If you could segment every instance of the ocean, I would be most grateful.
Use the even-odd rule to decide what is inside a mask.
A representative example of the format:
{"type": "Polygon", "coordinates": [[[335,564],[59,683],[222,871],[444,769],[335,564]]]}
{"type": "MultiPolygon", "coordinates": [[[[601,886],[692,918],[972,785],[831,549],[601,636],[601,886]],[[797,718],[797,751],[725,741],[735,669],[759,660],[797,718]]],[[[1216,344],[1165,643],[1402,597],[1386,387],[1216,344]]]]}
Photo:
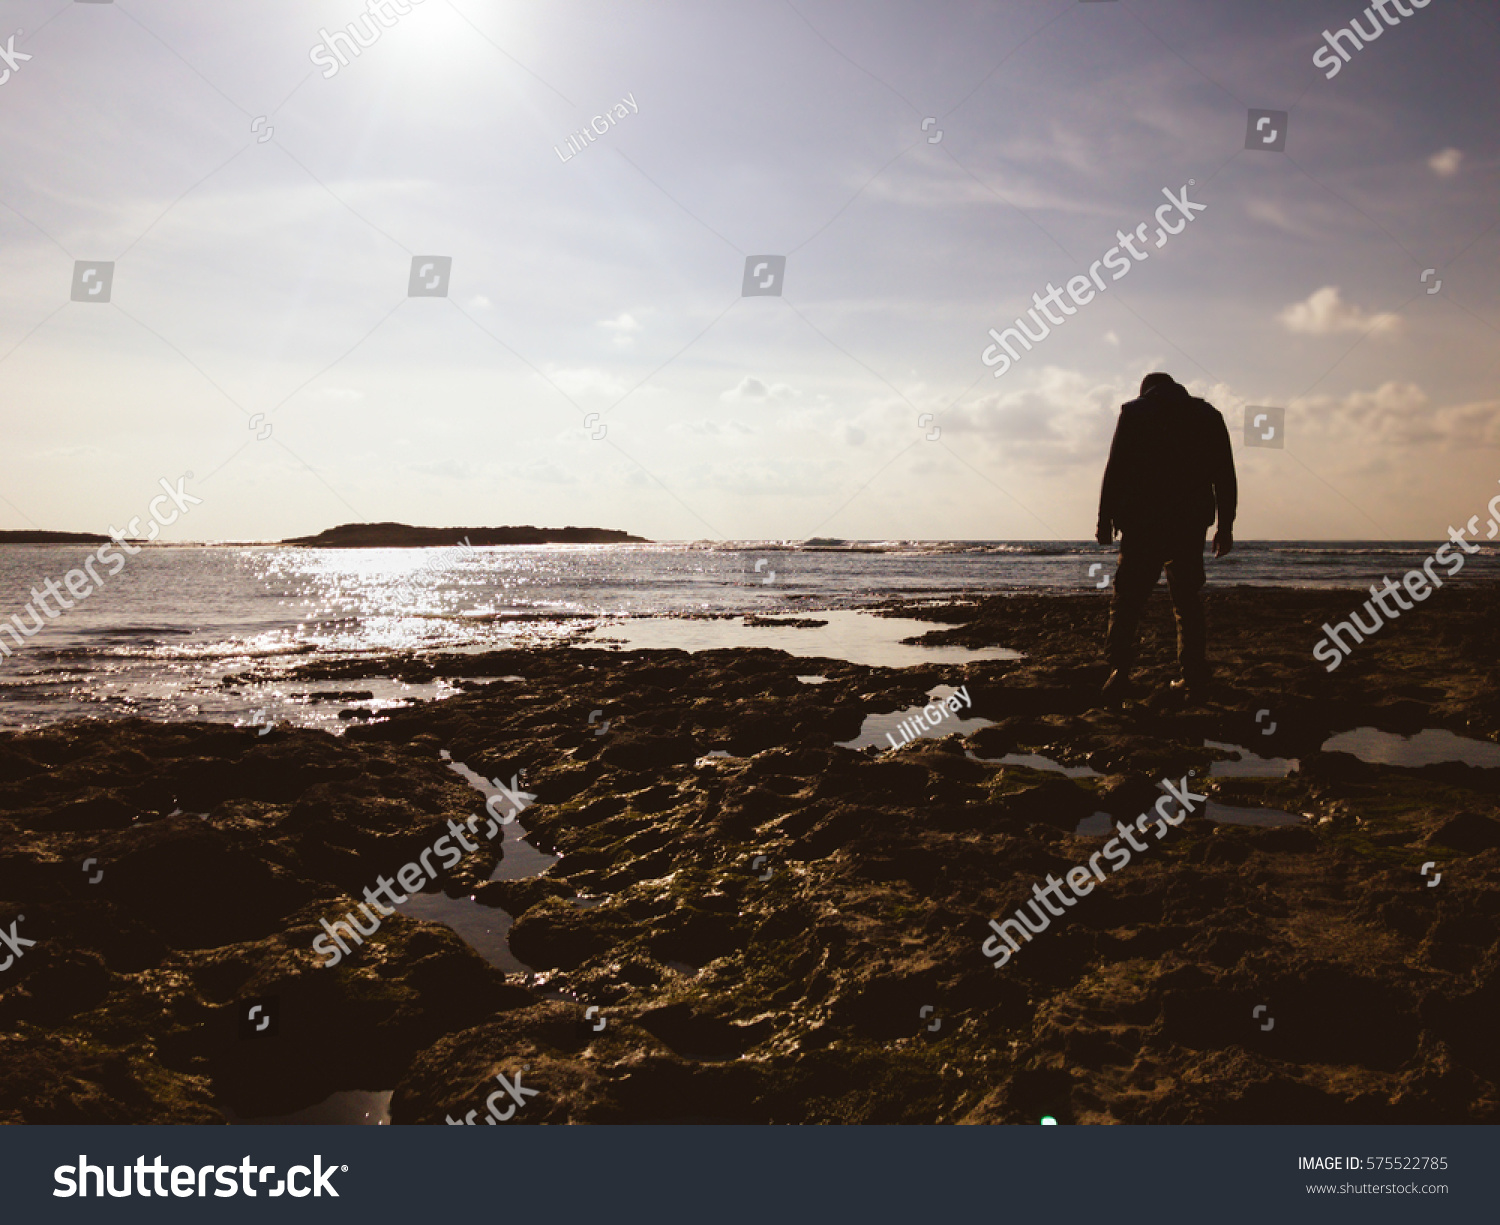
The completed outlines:
{"type": "MultiPolygon", "coordinates": [[[[1004,656],[1008,651],[928,650],[899,643],[927,626],[860,613],[892,597],[921,601],[966,592],[1104,589],[1115,554],[1090,542],[864,542],[824,549],[774,541],[639,545],[337,550],[260,545],[161,546],[142,550],[96,591],[50,620],[22,646],[0,636],[0,726],[23,729],[78,716],[296,723],[340,729],[339,711],[456,692],[446,680],[425,686],[363,679],[334,685],[295,680],[288,670],[311,659],[346,659],[416,650],[468,651],[569,642],[684,648],[759,645],[889,666],[932,660],[1004,656]],[[744,615],[816,615],[830,623],[820,630],[745,626],[744,615]]],[[[1225,559],[1207,561],[1210,584],[1359,589],[1422,564],[1437,542],[1246,542],[1225,559]]],[[[30,589],[62,576],[90,551],[84,546],[7,546],[0,549],[0,619],[32,625],[30,589]]],[[[1488,546],[1471,557],[1454,583],[1495,582],[1500,552],[1488,546]]]]}

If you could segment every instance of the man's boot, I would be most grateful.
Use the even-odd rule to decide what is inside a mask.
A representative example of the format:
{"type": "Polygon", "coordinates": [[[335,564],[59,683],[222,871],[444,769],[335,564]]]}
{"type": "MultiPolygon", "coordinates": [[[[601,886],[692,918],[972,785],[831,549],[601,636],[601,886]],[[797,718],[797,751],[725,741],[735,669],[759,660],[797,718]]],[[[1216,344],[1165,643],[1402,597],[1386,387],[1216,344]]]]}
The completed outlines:
{"type": "Polygon", "coordinates": [[[1184,698],[1189,704],[1202,704],[1207,701],[1209,688],[1209,676],[1196,674],[1190,677],[1174,680],[1170,684],[1170,690],[1184,698]]]}

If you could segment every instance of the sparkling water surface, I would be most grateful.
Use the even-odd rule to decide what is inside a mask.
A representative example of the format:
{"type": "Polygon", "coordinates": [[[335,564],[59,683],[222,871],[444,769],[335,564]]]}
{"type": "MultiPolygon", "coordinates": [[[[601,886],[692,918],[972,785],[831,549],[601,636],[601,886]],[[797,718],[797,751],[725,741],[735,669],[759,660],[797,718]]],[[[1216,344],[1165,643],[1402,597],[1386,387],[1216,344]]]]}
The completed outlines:
{"type": "MultiPolygon", "coordinates": [[[[1114,554],[1089,542],[884,542],[816,551],[775,542],[402,549],[313,549],[264,545],[146,547],[89,597],[44,616],[30,592],[81,564],[85,546],[6,546],[0,549],[0,624],[43,625],[34,635],[0,635],[0,726],[27,727],[81,715],[298,723],[339,729],[338,710],[357,705],[369,710],[457,692],[449,682],[415,685],[379,678],[338,683],[301,683],[286,676],[290,667],[312,658],[349,658],[413,650],[473,651],[603,639],[634,647],[770,646],[810,658],[825,657],[886,666],[1007,656],[1003,646],[985,652],[903,645],[900,640],[935,626],[851,614],[889,598],[936,599],[958,592],[1095,589],[1114,554]],[[796,616],[829,621],[826,627],[746,626],[744,616],[796,616]],[[242,676],[248,683],[225,689],[222,679],[242,676]]],[[[1210,583],[1319,587],[1364,586],[1416,566],[1435,547],[1430,543],[1239,542],[1233,555],[1209,563],[1210,583]]],[[[1500,569],[1494,549],[1469,558],[1462,581],[1492,581],[1500,569]]]]}

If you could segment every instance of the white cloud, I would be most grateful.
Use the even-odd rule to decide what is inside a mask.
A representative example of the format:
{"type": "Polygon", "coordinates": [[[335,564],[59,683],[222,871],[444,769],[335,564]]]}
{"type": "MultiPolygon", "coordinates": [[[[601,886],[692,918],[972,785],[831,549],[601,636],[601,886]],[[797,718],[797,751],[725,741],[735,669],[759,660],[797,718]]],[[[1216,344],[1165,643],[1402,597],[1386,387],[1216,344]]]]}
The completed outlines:
{"type": "Polygon", "coordinates": [[[506,480],[521,480],[545,484],[572,485],[580,484],[576,474],[561,467],[555,462],[549,461],[533,462],[518,466],[507,472],[506,480]]]}
{"type": "MultiPolygon", "coordinates": [[[[763,458],[745,456],[736,458],[731,462],[713,462],[695,466],[687,483],[691,488],[738,496],[826,500],[839,493],[847,480],[836,463],[825,459],[787,457],[763,458]]],[[[807,531],[800,527],[792,530],[807,531]]]]}
{"type": "Polygon", "coordinates": [[[1098,383],[1080,373],[1049,366],[1040,371],[1032,387],[988,394],[974,402],[942,413],[939,420],[944,436],[976,435],[995,446],[1006,458],[1023,461],[1028,467],[1058,469],[1080,464],[1103,466],[1120,404],[1136,396],[1134,385],[1098,383]]]}
{"type": "Polygon", "coordinates": [[[1274,227],[1286,233],[1302,237],[1315,237],[1316,230],[1291,215],[1280,202],[1261,198],[1250,198],[1245,205],[1245,212],[1253,219],[1274,227]]]}
{"type": "Polygon", "coordinates": [[[1306,300],[1289,305],[1278,314],[1277,319],[1290,331],[1308,335],[1323,336],[1352,332],[1364,332],[1376,335],[1390,335],[1400,330],[1402,323],[1400,316],[1393,313],[1368,314],[1359,306],[1343,301],[1338,286],[1325,286],[1312,293],[1306,300]]]}
{"type": "Polygon", "coordinates": [[[89,444],[79,444],[46,449],[40,452],[41,456],[57,458],[64,461],[74,461],[87,459],[109,457],[114,453],[109,449],[89,444]]]}
{"type": "Polygon", "coordinates": [[[1448,147],[1434,154],[1428,161],[1429,167],[1441,177],[1450,177],[1457,173],[1464,155],[1460,149],[1448,147]]]}
{"type": "Polygon", "coordinates": [[[619,348],[629,348],[634,344],[634,335],[642,330],[641,324],[629,313],[623,313],[615,318],[598,321],[598,325],[613,333],[613,344],[619,348]]]}
{"type": "Polygon", "coordinates": [[[483,476],[483,470],[479,465],[458,459],[450,458],[439,460],[411,463],[405,466],[411,471],[430,476],[459,480],[470,480],[483,476]]]}
{"type": "Polygon", "coordinates": [[[1121,342],[1119,336],[1112,330],[1108,330],[1103,337],[1104,341],[1114,347],[1118,348],[1121,342]]]}
{"type": "MultiPolygon", "coordinates": [[[[1051,188],[1039,178],[1016,169],[1017,159],[1005,155],[1006,173],[992,171],[975,176],[950,163],[937,160],[936,154],[919,164],[899,162],[889,172],[864,185],[862,194],[873,200],[887,201],[914,208],[945,209],[973,206],[989,208],[1001,203],[1027,211],[1042,210],[1097,217],[1113,216],[1112,211],[1099,201],[1081,199],[1068,191],[1051,188]]],[[[851,178],[851,185],[856,188],[862,185],[851,178]]]]}
{"type": "Polygon", "coordinates": [[[595,368],[555,369],[548,370],[549,379],[568,396],[575,397],[588,392],[598,392],[611,396],[619,396],[629,389],[628,383],[619,377],[595,368]]]}
{"type": "Polygon", "coordinates": [[[1500,446],[1500,400],[1479,401],[1435,409],[1428,394],[1417,384],[1388,381],[1372,391],[1354,391],[1341,398],[1319,396],[1293,402],[1296,407],[1307,409],[1302,428],[1336,435],[1374,449],[1435,444],[1462,451],[1500,446]]]}
{"type": "Polygon", "coordinates": [[[672,423],[666,430],[668,434],[692,437],[711,437],[720,438],[733,435],[740,437],[751,436],[757,433],[756,429],[747,423],[735,420],[723,422],[705,418],[680,421],[672,423]]]}
{"type": "Polygon", "coordinates": [[[769,385],[759,379],[747,375],[743,377],[735,387],[721,393],[720,399],[729,402],[763,401],[769,399],[773,399],[785,402],[795,398],[801,394],[788,385],[779,383],[769,385]]]}

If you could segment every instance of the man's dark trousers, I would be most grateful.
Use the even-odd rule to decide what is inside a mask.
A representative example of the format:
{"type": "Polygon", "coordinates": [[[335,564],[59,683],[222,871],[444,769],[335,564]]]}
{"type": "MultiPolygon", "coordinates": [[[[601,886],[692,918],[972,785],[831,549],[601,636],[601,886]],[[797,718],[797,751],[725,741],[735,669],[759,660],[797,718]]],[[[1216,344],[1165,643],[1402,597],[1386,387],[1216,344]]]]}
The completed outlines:
{"type": "Polygon", "coordinates": [[[1139,622],[1151,593],[1165,568],[1176,622],[1178,663],[1184,680],[1194,684],[1208,680],[1205,621],[1199,592],[1205,584],[1204,555],[1205,527],[1123,531],[1111,603],[1106,656],[1111,667],[1128,672],[1135,662],[1139,622]]]}

